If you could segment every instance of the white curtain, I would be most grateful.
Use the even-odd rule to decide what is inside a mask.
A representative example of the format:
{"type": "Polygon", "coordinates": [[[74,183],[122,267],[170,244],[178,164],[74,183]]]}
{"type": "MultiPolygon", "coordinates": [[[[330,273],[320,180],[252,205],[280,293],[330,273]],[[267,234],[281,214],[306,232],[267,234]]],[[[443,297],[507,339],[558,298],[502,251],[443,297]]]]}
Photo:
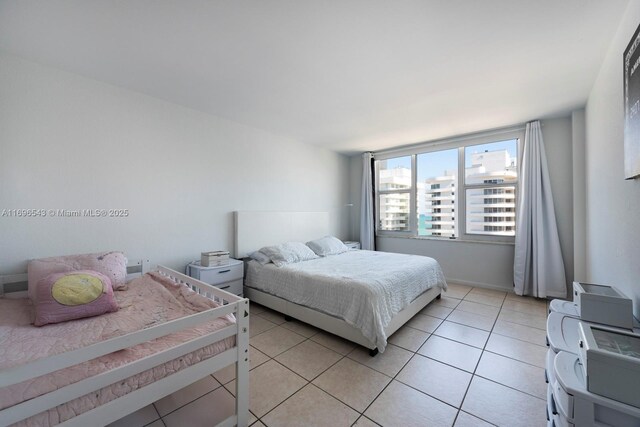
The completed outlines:
{"type": "Polygon", "coordinates": [[[363,155],[362,195],[361,200],[360,236],[361,248],[365,250],[375,250],[374,219],[373,187],[372,174],[372,153],[366,151],[363,155]]]}
{"type": "Polygon", "coordinates": [[[519,295],[528,295],[541,298],[551,297],[566,298],[566,279],[558,232],[541,128],[539,120],[526,124],[526,129],[521,167],[515,242],[514,275],[515,292],[519,295]]]}

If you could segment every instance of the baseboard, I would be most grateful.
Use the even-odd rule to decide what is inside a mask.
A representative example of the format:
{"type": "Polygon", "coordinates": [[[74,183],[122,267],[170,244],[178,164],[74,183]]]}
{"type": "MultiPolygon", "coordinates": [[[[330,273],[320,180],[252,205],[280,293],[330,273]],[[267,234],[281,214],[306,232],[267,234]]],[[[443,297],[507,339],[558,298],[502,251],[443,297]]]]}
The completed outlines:
{"type": "Polygon", "coordinates": [[[447,283],[457,284],[476,287],[505,292],[514,293],[513,286],[508,287],[503,287],[498,285],[490,284],[479,282],[470,281],[451,278],[445,277],[447,283]]]}

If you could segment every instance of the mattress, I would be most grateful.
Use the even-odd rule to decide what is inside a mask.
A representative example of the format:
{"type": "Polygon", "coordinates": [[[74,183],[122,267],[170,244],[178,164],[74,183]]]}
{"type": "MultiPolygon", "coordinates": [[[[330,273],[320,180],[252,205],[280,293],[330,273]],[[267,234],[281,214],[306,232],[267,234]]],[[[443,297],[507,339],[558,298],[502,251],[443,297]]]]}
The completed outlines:
{"type": "Polygon", "coordinates": [[[387,338],[384,330],[394,316],[427,290],[436,285],[446,291],[446,282],[440,266],[437,261],[430,257],[361,250],[344,253],[277,267],[273,264],[260,265],[256,260],[248,263],[245,285],[279,297],[300,305],[311,308],[341,319],[360,330],[364,336],[382,352],[386,347],[387,338]]]}
{"type": "MultiPolygon", "coordinates": [[[[130,282],[126,289],[114,292],[120,309],[116,312],[94,317],[38,327],[31,325],[33,309],[29,299],[0,299],[0,370],[79,348],[212,308],[219,304],[197,294],[184,285],[178,285],[156,273],[150,273],[130,282]]],[[[233,314],[190,328],[27,381],[0,389],[0,410],[100,373],[110,370],[235,323],[233,314]]],[[[57,424],[147,385],[235,346],[235,335],[191,353],[128,378],[24,420],[17,424],[23,426],[48,426],[57,424]]]]}

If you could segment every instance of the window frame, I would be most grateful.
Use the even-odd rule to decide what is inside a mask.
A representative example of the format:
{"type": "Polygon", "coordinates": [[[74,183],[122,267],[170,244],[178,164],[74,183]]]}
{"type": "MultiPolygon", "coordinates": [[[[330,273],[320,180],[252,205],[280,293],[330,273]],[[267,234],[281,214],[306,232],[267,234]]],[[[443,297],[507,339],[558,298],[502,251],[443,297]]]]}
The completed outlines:
{"type": "Polygon", "coordinates": [[[375,235],[382,237],[397,237],[421,239],[453,241],[474,241],[494,243],[507,243],[514,244],[515,236],[500,236],[472,233],[468,233],[467,226],[467,190],[503,187],[515,187],[515,211],[517,216],[519,202],[518,195],[520,189],[522,154],[522,147],[524,139],[524,126],[518,126],[494,131],[462,136],[405,147],[399,149],[387,150],[374,153],[375,165],[375,212],[376,216],[375,235]],[[455,210],[456,228],[456,237],[436,236],[418,236],[417,164],[417,155],[447,150],[458,149],[458,166],[455,192],[457,209],[455,210]],[[465,148],[472,146],[500,142],[516,138],[517,162],[517,178],[515,182],[495,184],[473,184],[467,185],[465,169],[465,148]],[[397,230],[382,230],[380,214],[380,195],[391,193],[410,193],[409,229],[405,231],[397,230]],[[379,190],[379,161],[407,156],[411,156],[411,188],[403,190],[379,190]]]}

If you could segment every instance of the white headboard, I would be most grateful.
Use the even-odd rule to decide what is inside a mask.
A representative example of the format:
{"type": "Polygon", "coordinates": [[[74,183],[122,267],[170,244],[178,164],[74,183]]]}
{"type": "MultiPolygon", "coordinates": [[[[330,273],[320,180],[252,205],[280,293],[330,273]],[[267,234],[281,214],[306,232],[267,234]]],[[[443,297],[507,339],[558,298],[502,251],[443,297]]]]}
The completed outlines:
{"type": "Polygon", "coordinates": [[[235,211],[234,215],[235,219],[235,258],[243,258],[262,247],[292,241],[304,242],[322,237],[330,234],[329,221],[329,212],[299,212],[255,211],[235,211]]]}

